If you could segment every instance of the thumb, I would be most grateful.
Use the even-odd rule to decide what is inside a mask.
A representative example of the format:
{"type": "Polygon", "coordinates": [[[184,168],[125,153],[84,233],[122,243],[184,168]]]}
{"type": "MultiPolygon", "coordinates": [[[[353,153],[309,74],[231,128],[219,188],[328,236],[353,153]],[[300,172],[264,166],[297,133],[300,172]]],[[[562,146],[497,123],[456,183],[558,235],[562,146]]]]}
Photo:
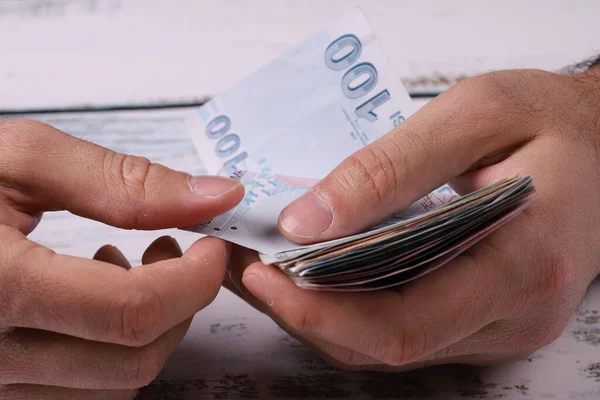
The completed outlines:
{"type": "Polygon", "coordinates": [[[527,129],[528,121],[516,121],[520,116],[506,112],[505,106],[493,90],[494,85],[487,83],[484,78],[478,78],[448,91],[436,98],[388,134],[350,156],[308,192],[285,208],[279,216],[279,226],[282,233],[291,240],[303,244],[338,238],[364,230],[383,222],[392,215],[401,212],[422,196],[489,158],[525,143],[534,133],[533,129],[527,129]],[[507,129],[512,126],[520,129],[507,129]]]}
{"type": "Polygon", "coordinates": [[[115,152],[64,133],[43,123],[23,120],[19,121],[5,121],[0,126],[0,159],[5,168],[0,168],[0,182],[6,182],[20,210],[28,213],[49,210],[67,210],[75,214],[126,229],[157,229],[186,226],[202,222],[226,211],[234,206],[243,198],[244,188],[240,183],[232,179],[213,176],[192,176],[149,161],[145,158],[115,152]]]}

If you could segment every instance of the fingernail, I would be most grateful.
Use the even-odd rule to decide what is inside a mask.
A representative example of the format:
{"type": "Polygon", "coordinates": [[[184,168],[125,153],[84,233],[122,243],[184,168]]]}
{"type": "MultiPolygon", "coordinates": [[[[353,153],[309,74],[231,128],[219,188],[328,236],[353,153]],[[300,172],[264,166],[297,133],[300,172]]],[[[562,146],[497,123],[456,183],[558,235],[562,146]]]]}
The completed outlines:
{"type": "Polygon", "coordinates": [[[333,219],[333,213],[330,205],[319,195],[312,190],[307,193],[286,207],[282,212],[280,216],[280,224],[282,229],[292,235],[305,238],[314,238],[320,235],[332,225],[333,219]]]}
{"type": "Polygon", "coordinates": [[[167,236],[168,240],[169,238],[170,240],[174,246],[179,252],[179,253],[183,254],[182,248],[181,247],[178,242],[175,238],[171,236],[167,236]]]}
{"type": "Polygon", "coordinates": [[[238,188],[242,184],[238,181],[230,178],[217,176],[191,176],[189,180],[190,188],[195,193],[202,196],[214,198],[221,197],[238,188]]]}
{"type": "Polygon", "coordinates": [[[130,269],[131,267],[128,260],[125,256],[116,246],[110,245],[110,246],[113,251],[114,256],[117,258],[117,264],[121,266],[126,269],[130,269]]]}
{"type": "Polygon", "coordinates": [[[242,277],[242,282],[247,289],[258,299],[269,307],[273,307],[273,300],[271,295],[269,291],[262,281],[258,276],[254,275],[251,275],[242,277]]]}
{"type": "Polygon", "coordinates": [[[128,260],[120,250],[116,246],[112,245],[106,245],[102,247],[94,254],[93,259],[113,264],[121,267],[128,270],[132,267],[131,266],[128,260]]]}

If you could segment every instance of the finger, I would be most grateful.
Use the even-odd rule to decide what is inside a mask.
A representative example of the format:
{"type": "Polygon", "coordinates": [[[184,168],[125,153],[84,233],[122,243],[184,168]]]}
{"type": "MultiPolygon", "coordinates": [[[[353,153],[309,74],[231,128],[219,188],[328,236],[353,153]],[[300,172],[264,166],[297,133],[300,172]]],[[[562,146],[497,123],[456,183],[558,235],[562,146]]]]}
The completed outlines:
{"type": "Polygon", "coordinates": [[[175,239],[169,236],[164,236],[157,239],[147,248],[142,257],[142,265],[151,264],[169,259],[181,257],[183,253],[180,247],[175,239]]]}
{"type": "Polygon", "coordinates": [[[500,180],[510,176],[523,175],[531,174],[535,173],[535,182],[537,188],[545,189],[545,186],[554,185],[556,181],[556,172],[548,170],[547,165],[549,161],[548,153],[553,160],[556,160],[555,150],[556,146],[555,139],[550,137],[538,137],[533,141],[524,145],[518,149],[513,149],[508,158],[502,160],[498,160],[492,165],[480,166],[480,168],[468,171],[450,180],[449,183],[456,192],[462,195],[484,188],[500,180]]]}
{"type": "Polygon", "coordinates": [[[376,225],[390,216],[403,210],[419,198],[447,181],[480,164],[480,160],[504,153],[530,140],[538,131],[532,122],[521,113],[512,113],[514,101],[505,92],[504,84],[491,75],[476,78],[455,87],[439,96],[385,136],[350,156],[311,190],[283,210],[279,219],[280,231],[290,239],[301,244],[331,239],[354,233],[376,225]]]}
{"type": "MultiPolygon", "coordinates": [[[[545,345],[549,344],[548,337],[556,332],[555,328],[549,326],[545,316],[536,316],[532,318],[528,316],[529,321],[519,321],[508,319],[495,321],[469,336],[446,347],[429,354],[418,361],[415,365],[433,365],[450,359],[454,360],[461,359],[466,363],[474,365],[490,365],[496,363],[518,361],[526,357],[545,345]],[[531,329],[532,325],[536,327],[531,329]]],[[[556,340],[555,336],[552,341],[556,340]]]]}
{"type": "Polygon", "coordinates": [[[381,361],[351,349],[332,342],[315,337],[302,335],[289,327],[282,326],[290,335],[308,346],[322,358],[327,362],[337,368],[349,370],[356,370],[373,369],[377,366],[384,365],[381,361]]]}
{"type": "Polygon", "coordinates": [[[231,208],[241,200],[244,194],[243,186],[237,181],[227,178],[211,176],[190,176],[151,162],[145,158],[122,154],[71,136],[42,123],[30,121],[11,121],[0,124],[0,139],[4,144],[0,149],[16,149],[20,151],[0,150],[0,167],[5,165],[11,168],[0,168],[0,181],[7,181],[16,191],[11,195],[20,210],[30,212],[51,209],[65,209],[75,214],[127,229],[154,229],[184,226],[202,222],[231,208]]]}
{"type": "MultiPolygon", "coordinates": [[[[523,360],[533,353],[536,347],[529,350],[515,349],[515,340],[519,340],[512,335],[511,346],[509,346],[507,341],[500,345],[495,340],[503,340],[498,334],[496,327],[492,327],[489,331],[485,328],[470,336],[456,343],[427,355],[419,360],[399,366],[386,364],[381,361],[337,344],[317,338],[302,336],[284,327],[296,339],[306,344],[330,364],[337,368],[348,370],[362,371],[366,370],[371,371],[397,372],[406,371],[432,366],[448,364],[464,364],[476,366],[488,366],[498,364],[504,364],[523,360]]],[[[509,334],[503,335],[506,339],[516,332],[511,330],[509,334]]]]}
{"type": "Polygon", "coordinates": [[[0,384],[35,384],[87,389],[131,389],[145,386],[155,379],[172,351],[183,338],[188,330],[191,320],[187,320],[171,329],[149,344],[142,347],[129,347],[106,343],[89,341],[60,334],[36,330],[26,329],[16,330],[0,343],[0,352],[3,361],[0,366],[0,384]]]}
{"type": "Polygon", "coordinates": [[[147,344],[172,327],[191,317],[210,303],[216,296],[222,283],[229,256],[229,249],[225,242],[215,238],[203,238],[192,245],[181,258],[165,260],[127,271],[117,266],[96,261],[56,254],[22,237],[11,239],[7,228],[0,227],[0,236],[7,240],[0,243],[0,265],[9,266],[0,270],[0,284],[3,300],[0,304],[1,325],[41,329],[92,340],[138,346],[147,344]]]}
{"type": "Polygon", "coordinates": [[[234,244],[232,247],[231,259],[226,272],[225,278],[222,285],[255,308],[263,312],[262,307],[263,309],[262,303],[255,298],[245,287],[242,282],[243,271],[250,265],[259,261],[260,259],[256,251],[234,244]]]}
{"type": "Polygon", "coordinates": [[[105,245],[96,252],[93,257],[94,260],[100,261],[116,265],[121,267],[127,270],[131,269],[131,265],[127,259],[123,254],[117,247],[110,245],[105,245]]]}
{"type": "Polygon", "coordinates": [[[40,221],[43,213],[38,213],[30,214],[19,211],[2,202],[1,193],[0,194],[0,224],[12,227],[20,231],[26,235],[30,233],[36,228],[40,221]]]}
{"type": "Polygon", "coordinates": [[[4,400],[20,400],[24,399],[31,400],[45,400],[49,399],[72,400],[134,400],[138,390],[87,390],[37,385],[25,385],[17,384],[15,385],[8,385],[0,388],[0,398],[4,400]]]}
{"type": "Polygon", "coordinates": [[[292,336],[310,347],[333,365],[346,368],[349,364],[362,366],[363,365],[380,363],[379,361],[334,343],[323,340],[317,337],[307,336],[295,331],[291,326],[286,325],[271,312],[271,308],[267,306],[254,296],[243,284],[242,279],[245,269],[252,264],[259,263],[260,260],[257,252],[237,245],[233,245],[232,256],[223,285],[225,287],[246,302],[259,311],[264,313],[276,320],[278,324],[292,336]]]}
{"type": "Polygon", "coordinates": [[[223,286],[231,291],[256,309],[266,314],[272,318],[293,337],[307,345],[334,367],[352,370],[375,370],[379,371],[406,370],[428,365],[435,365],[443,363],[449,360],[457,360],[461,355],[465,360],[473,355],[476,350],[482,352],[490,349],[490,344],[486,344],[484,339],[476,339],[480,336],[489,338],[485,328],[457,343],[430,354],[417,362],[400,367],[391,367],[381,361],[354,350],[309,334],[299,332],[279,318],[272,312],[272,308],[264,304],[249,291],[242,283],[242,278],[247,267],[255,263],[261,266],[257,252],[238,246],[234,246],[231,262],[223,286]]]}
{"type": "MultiPolygon", "coordinates": [[[[540,346],[540,340],[545,340],[545,335],[533,335],[529,332],[525,332],[514,322],[497,321],[485,327],[473,334],[444,348],[429,354],[417,361],[400,366],[390,366],[379,360],[338,344],[320,338],[295,331],[291,326],[285,324],[271,312],[271,308],[263,304],[244,287],[231,282],[237,278],[231,278],[225,286],[258,310],[268,315],[293,337],[308,346],[334,367],[348,370],[391,371],[405,371],[429,366],[456,363],[475,365],[490,365],[495,363],[516,361],[524,358],[540,346]],[[515,350],[515,341],[530,349],[529,351],[515,350]]],[[[541,320],[536,326],[546,326],[541,320]]]]}
{"type": "Polygon", "coordinates": [[[300,289],[284,274],[275,268],[256,263],[246,269],[243,279],[244,285],[259,299],[269,307],[278,320],[303,336],[317,337],[344,347],[391,365],[402,365],[417,361],[427,355],[452,344],[474,333],[497,318],[499,307],[505,305],[505,296],[509,296],[512,288],[493,269],[506,260],[506,255],[493,253],[487,248],[479,246],[445,266],[416,281],[403,286],[399,293],[391,290],[363,293],[343,293],[317,292],[300,289]],[[499,262],[491,265],[491,259],[499,262]]]}

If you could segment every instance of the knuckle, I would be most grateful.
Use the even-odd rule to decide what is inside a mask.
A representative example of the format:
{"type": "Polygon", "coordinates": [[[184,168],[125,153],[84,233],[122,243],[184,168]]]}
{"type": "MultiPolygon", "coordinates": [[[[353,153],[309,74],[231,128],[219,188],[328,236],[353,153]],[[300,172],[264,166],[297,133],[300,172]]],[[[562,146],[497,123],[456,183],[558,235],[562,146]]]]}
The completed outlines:
{"type": "Polygon", "coordinates": [[[553,343],[563,334],[568,322],[567,318],[554,317],[539,321],[536,325],[531,325],[527,336],[522,344],[522,348],[532,350],[530,351],[535,351],[543,347],[547,347],[553,343]]]}
{"type": "Polygon", "coordinates": [[[412,335],[406,329],[396,329],[390,328],[388,331],[381,333],[373,343],[373,351],[374,358],[380,360],[386,364],[393,366],[400,366],[408,363],[414,358],[415,350],[418,344],[418,338],[412,335]]]}
{"type": "Polygon", "coordinates": [[[375,360],[373,360],[369,357],[354,350],[345,348],[344,347],[343,351],[339,351],[331,355],[332,360],[337,368],[348,370],[355,370],[359,367],[364,365],[375,364],[375,360]]]}
{"type": "Polygon", "coordinates": [[[145,195],[146,180],[150,169],[151,163],[147,158],[131,155],[124,155],[121,160],[120,177],[126,188],[133,196],[136,200],[145,195]]]}
{"type": "Polygon", "coordinates": [[[364,361],[367,357],[351,349],[328,341],[320,342],[320,349],[324,352],[324,356],[325,361],[335,368],[348,370],[355,369],[357,365],[364,364],[364,361]]]}
{"type": "Polygon", "coordinates": [[[163,363],[162,359],[152,346],[147,347],[147,348],[135,349],[130,356],[126,357],[123,366],[125,370],[123,376],[124,385],[128,388],[135,389],[148,385],[157,377],[163,367],[163,363]]]}
{"type": "Polygon", "coordinates": [[[435,348],[434,336],[429,327],[425,324],[423,316],[416,314],[409,314],[400,327],[394,323],[381,333],[373,343],[372,353],[375,358],[391,366],[401,366],[417,360],[424,356],[429,348],[435,348]]]}
{"type": "Polygon", "coordinates": [[[373,347],[372,352],[375,358],[380,360],[386,364],[396,366],[401,366],[407,362],[407,335],[405,331],[399,330],[400,331],[388,332],[384,332],[379,334],[373,343],[373,347]]]}
{"type": "Polygon", "coordinates": [[[139,201],[144,199],[146,191],[146,182],[152,163],[147,158],[126,154],[107,151],[104,160],[107,176],[114,180],[124,190],[131,200],[139,201]]]}
{"type": "Polygon", "coordinates": [[[375,201],[377,205],[383,203],[389,194],[394,193],[397,180],[397,168],[393,159],[389,154],[388,150],[378,145],[372,145],[358,151],[348,157],[340,175],[337,180],[343,188],[355,191],[359,191],[365,194],[370,201],[375,201]]]}
{"type": "MultiPolygon", "coordinates": [[[[400,145],[394,141],[387,142],[388,147],[394,146],[394,163],[396,167],[394,177],[395,181],[396,199],[405,197],[407,193],[415,189],[410,185],[414,173],[418,174],[422,171],[416,171],[415,166],[422,165],[422,160],[430,160],[433,155],[433,150],[439,148],[437,139],[438,135],[433,131],[431,126],[426,122],[421,122],[416,129],[406,126],[398,133],[402,136],[399,139],[400,145]]],[[[417,193],[417,195],[422,195],[422,193],[417,193]]]]}
{"type": "Polygon", "coordinates": [[[24,300],[28,296],[22,296],[23,293],[29,291],[31,287],[40,287],[32,283],[40,278],[28,275],[27,266],[31,263],[39,262],[54,254],[52,250],[45,248],[34,242],[28,240],[24,234],[15,229],[4,225],[0,225],[0,323],[14,323],[20,320],[27,314],[31,304],[24,300]]]}
{"type": "Polygon", "coordinates": [[[579,285],[580,276],[578,273],[576,265],[570,261],[568,257],[561,255],[556,255],[550,254],[543,264],[537,277],[533,282],[533,287],[531,291],[536,302],[568,299],[579,285]]]}
{"type": "Polygon", "coordinates": [[[518,85],[515,82],[508,79],[505,73],[492,72],[468,79],[458,84],[456,88],[461,99],[465,102],[468,109],[474,112],[478,115],[497,118],[505,116],[509,112],[515,111],[517,103],[523,101],[518,85]]]}
{"type": "Polygon", "coordinates": [[[143,209],[146,201],[147,185],[147,180],[152,164],[147,158],[107,151],[104,156],[104,174],[105,184],[107,188],[114,187],[123,195],[127,202],[123,206],[130,212],[122,212],[115,216],[115,223],[126,229],[131,229],[140,225],[147,216],[143,209]]]}
{"type": "Polygon", "coordinates": [[[131,346],[140,347],[152,342],[160,334],[165,322],[165,316],[164,309],[160,295],[147,287],[137,287],[117,302],[117,306],[118,312],[112,314],[108,325],[110,333],[117,334],[120,343],[131,346]]]}
{"type": "Polygon", "coordinates": [[[309,307],[298,307],[292,314],[289,323],[294,330],[303,334],[316,334],[320,333],[322,329],[322,325],[321,316],[317,308],[309,307]]]}
{"type": "Polygon", "coordinates": [[[490,115],[498,117],[514,118],[518,116],[525,117],[537,117],[544,114],[546,108],[543,104],[544,96],[544,83],[551,73],[544,71],[528,70],[526,71],[507,71],[491,72],[468,79],[457,85],[465,101],[469,102],[470,108],[485,114],[489,119],[490,115]]]}

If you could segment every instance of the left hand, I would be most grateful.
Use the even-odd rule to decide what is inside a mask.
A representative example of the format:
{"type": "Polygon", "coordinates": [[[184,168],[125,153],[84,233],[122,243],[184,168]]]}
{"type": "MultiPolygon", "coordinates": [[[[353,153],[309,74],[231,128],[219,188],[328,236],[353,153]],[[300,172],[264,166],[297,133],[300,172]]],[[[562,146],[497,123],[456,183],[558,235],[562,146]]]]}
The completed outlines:
{"type": "Polygon", "coordinates": [[[598,168],[600,157],[600,77],[591,73],[564,75],[526,70],[499,72],[465,80],[432,101],[385,136],[348,158],[309,192],[286,208],[280,217],[280,229],[290,239],[302,243],[327,240],[364,230],[400,211],[425,194],[448,181],[460,193],[471,192],[509,176],[532,174],[537,188],[533,204],[524,213],[440,269],[395,289],[357,293],[318,292],[300,289],[278,268],[261,264],[254,254],[239,250],[234,254],[228,286],[244,296],[250,303],[273,318],[292,335],[313,346],[336,365],[354,369],[399,370],[444,363],[489,364],[520,360],[559,337],[595,276],[600,272],[600,229],[598,168]]]}
{"type": "Polygon", "coordinates": [[[27,238],[46,211],[62,210],[120,228],[150,230],[185,226],[204,221],[231,209],[243,196],[243,186],[235,180],[206,176],[192,176],[151,162],[144,158],[116,152],[74,137],[37,121],[0,119],[0,399],[131,399],[138,389],[154,379],[177,344],[183,339],[194,315],[212,302],[220,289],[230,255],[230,247],[217,238],[201,238],[183,253],[174,240],[163,238],[156,241],[145,252],[142,259],[143,266],[131,268],[124,256],[114,247],[102,247],[92,260],[59,254],[27,238]]]}

